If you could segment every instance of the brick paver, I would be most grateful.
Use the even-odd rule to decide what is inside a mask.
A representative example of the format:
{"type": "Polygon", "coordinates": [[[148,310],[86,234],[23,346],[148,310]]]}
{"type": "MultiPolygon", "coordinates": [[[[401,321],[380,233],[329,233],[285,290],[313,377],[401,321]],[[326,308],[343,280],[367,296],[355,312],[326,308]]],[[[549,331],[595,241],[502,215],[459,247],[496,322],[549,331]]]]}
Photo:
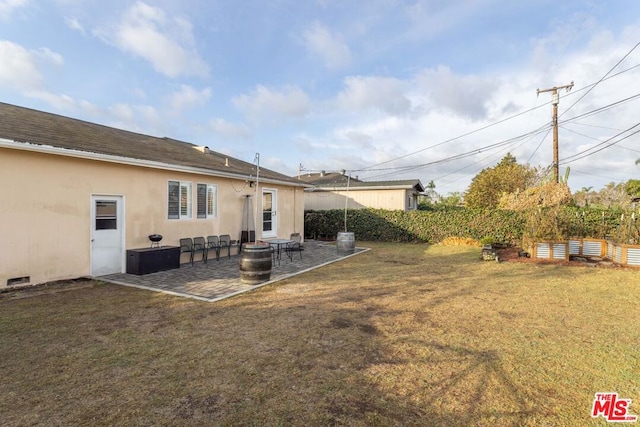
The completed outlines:
{"type": "MultiPolygon", "coordinates": [[[[223,253],[218,261],[212,253],[207,263],[199,261],[194,262],[193,266],[188,263],[184,264],[178,269],[159,272],[145,275],[121,274],[114,274],[98,277],[102,281],[130,286],[208,301],[216,301],[258,288],[265,285],[299,274],[348,257],[338,255],[336,245],[327,243],[307,240],[304,244],[304,249],[301,259],[299,254],[294,253],[292,260],[283,254],[280,265],[276,264],[272,268],[270,281],[254,285],[240,283],[239,256],[234,254],[229,258],[223,253]]],[[[353,256],[363,252],[368,249],[356,247],[353,256]]]]}

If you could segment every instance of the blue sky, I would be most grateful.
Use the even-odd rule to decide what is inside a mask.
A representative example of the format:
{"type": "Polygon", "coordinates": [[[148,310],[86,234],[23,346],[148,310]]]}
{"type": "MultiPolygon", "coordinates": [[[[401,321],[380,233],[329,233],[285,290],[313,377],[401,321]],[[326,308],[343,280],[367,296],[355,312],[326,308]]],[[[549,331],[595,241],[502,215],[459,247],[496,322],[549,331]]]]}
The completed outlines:
{"type": "Polygon", "coordinates": [[[521,162],[543,167],[552,164],[551,95],[535,91],[576,82],[571,92],[560,91],[560,168],[571,167],[569,184],[574,192],[584,187],[602,188],[608,183],[639,179],[640,135],[630,135],[639,129],[640,83],[640,43],[640,2],[628,1],[398,0],[341,1],[327,0],[158,0],[135,1],[115,0],[0,0],[0,101],[156,136],[166,136],[200,145],[251,162],[259,152],[261,165],[293,176],[299,171],[344,170],[364,180],[419,179],[425,184],[433,179],[440,194],[465,190],[478,171],[493,166],[509,151],[521,162]]]}

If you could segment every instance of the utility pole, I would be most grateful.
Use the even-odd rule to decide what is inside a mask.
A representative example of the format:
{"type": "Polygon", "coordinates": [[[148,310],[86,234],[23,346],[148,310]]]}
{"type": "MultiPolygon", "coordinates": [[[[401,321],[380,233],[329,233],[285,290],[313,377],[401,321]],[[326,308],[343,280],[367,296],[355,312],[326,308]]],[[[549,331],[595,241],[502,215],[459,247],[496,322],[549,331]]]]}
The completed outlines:
{"type": "Polygon", "coordinates": [[[566,89],[568,93],[572,88],[574,84],[573,81],[568,85],[560,86],[541,90],[537,88],[537,95],[546,92],[552,92],[553,118],[553,155],[554,177],[555,182],[559,183],[559,160],[558,137],[558,110],[559,98],[558,89],[566,89]]]}

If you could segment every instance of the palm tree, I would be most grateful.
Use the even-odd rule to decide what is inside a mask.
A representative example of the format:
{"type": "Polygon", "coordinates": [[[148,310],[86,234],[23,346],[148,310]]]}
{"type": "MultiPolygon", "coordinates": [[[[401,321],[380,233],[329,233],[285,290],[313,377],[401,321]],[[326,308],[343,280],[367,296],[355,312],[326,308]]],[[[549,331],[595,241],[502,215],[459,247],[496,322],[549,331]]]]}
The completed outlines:
{"type": "MultiPolygon", "coordinates": [[[[589,194],[593,188],[594,187],[590,186],[588,187],[584,187],[580,190],[575,193],[574,198],[579,199],[581,199],[583,195],[584,197],[584,206],[587,207],[589,206],[589,194]]],[[[578,202],[578,200],[575,201],[578,202]]]]}

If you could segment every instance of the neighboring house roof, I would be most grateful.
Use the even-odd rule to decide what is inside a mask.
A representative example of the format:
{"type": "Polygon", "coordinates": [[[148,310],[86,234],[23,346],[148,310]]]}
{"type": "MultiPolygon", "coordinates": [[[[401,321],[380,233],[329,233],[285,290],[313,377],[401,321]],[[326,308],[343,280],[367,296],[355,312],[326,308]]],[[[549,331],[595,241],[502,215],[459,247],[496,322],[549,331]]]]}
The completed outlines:
{"type": "Polygon", "coordinates": [[[348,185],[349,190],[369,190],[412,189],[419,193],[423,193],[425,189],[419,179],[403,180],[371,181],[362,181],[352,178],[348,179],[348,176],[340,173],[331,173],[329,174],[313,174],[301,175],[299,179],[314,186],[314,188],[310,188],[306,191],[335,191],[346,190],[348,185]]]}
{"type": "MultiPolygon", "coordinates": [[[[181,170],[242,179],[256,176],[256,165],[210,150],[206,147],[197,147],[192,144],[168,138],[160,138],[127,131],[0,102],[0,147],[14,148],[137,165],[181,170]]],[[[260,181],[299,186],[306,186],[296,179],[268,169],[260,167],[259,175],[260,181]]]]}
{"type": "Polygon", "coordinates": [[[345,186],[349,180],[350,185],[355,182],[363,182],[356,178],[350,177],[344,173],[327,173],[324,172],[320,173],[308,173],[299,175],[297,179],[306,183],[318,186],[325,185],[332,185],[345,184],[345,186]]]}

